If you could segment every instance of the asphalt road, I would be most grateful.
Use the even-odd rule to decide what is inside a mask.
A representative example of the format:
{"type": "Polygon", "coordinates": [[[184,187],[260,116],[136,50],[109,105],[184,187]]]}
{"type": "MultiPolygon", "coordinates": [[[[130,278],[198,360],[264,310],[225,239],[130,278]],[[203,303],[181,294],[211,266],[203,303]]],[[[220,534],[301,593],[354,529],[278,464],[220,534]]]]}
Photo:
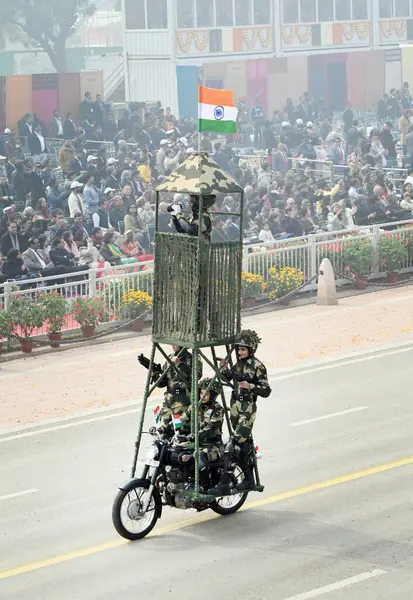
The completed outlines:
{"type": "Polygon", "coordinates": [[[5,434],[0,439],[0,599],[11,600],[103,600],[162,599],[307,600],[321,596],[327,600],[411,600],[413,589],[413,500],[412,483],[413,470],[411,380],[413,345],[272,377],[273,396],[260,402],[254,437],[264,456],[259,464],[265,493],[252,495],[244,509],[233,517],[223,518],[207,512],[167,510],[151,537],[133,544],[123,542],[111,527],[111,506],[118,484],[127,478],[139,413],[128,408],[44,427],[5,434]]]}

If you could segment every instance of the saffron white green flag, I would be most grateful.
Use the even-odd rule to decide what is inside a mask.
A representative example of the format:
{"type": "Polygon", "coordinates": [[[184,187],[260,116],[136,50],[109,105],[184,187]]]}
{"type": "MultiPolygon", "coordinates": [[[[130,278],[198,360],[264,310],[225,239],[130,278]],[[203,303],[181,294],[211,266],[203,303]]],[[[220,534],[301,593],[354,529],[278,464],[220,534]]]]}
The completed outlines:
{"type": "Polygon", "coordinates": [[[234,100],[234,96],[232,90],[222,90],[203,87],[199,85],[198,92],[198,105],[199,131],[206,131],[224,134],[237,133],[237,126],[236,122],[238,111],[234,100]]]}

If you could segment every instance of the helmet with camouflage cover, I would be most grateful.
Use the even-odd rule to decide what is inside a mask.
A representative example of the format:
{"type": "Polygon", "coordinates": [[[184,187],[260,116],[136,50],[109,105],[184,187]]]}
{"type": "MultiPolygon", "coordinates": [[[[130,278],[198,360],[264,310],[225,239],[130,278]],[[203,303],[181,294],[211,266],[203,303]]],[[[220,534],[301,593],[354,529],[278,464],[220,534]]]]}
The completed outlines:
{"type": "Polygon", "coordinates": [[[235,342],[234,346],[243,346],[251,349],[252,354],[255,353],[261,340],[256,332],[252,330],[242,330],[238,336],[235,342]]]}
{"type": "MultiPolygon", "coordinates": [[[[215,398],[220,391],[220,385],[218,381],[214,379],[208,393],[211,394],[211,397],[215,398]]],[[[210,378],[202,378],[204,379],[200,380],[198,386],[200,391],[201,390],[207,390],[208,387],[211,383],[212,379],[210,378]]]]}

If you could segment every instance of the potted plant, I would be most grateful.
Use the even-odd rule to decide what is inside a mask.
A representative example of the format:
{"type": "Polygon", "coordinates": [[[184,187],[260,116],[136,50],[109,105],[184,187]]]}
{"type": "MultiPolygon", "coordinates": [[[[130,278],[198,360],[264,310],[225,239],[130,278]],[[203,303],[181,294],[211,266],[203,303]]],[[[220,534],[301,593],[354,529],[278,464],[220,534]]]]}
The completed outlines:
{"type": "Polygon", "coordinates": [[[33,331],[42,327],[45,319],[45,315],[44,310],[40,303],[34,301],[30,298],[26,296],[17,296],[11,299],[8,309],[13,326],[12,335],[20,341],[21,348],[24,353],[28,353],[32,352],[33,346],[33,341],[31,338],[33,331]]]}
{"type": "Polygon", "coordinates": [[[281,268],[273,267],[269,269],[269,278],[267,284],[267,291],[268,295],[271,300],[281,299],[285,298],[283,304],[288,304],[290,299],[285,297],[302,286],[304,282],[304,275],[302,271],[292,267],[287,267],[281,268]]]}
{"type": "Polygon", "coordinates": [[[0,356],[3,348],[2,344],[2,340],[9,340],[12,336],[13,327],[11,318],[10,314],[6,311],[0,309],[0,356]]]}
{"type": "Polygon", "coordinates": [[[366,289],[368,284],[368,275],[370,274],[374,259],[374,250],[372,242],[368,239],[354,239],[345,246],[343,253],[343,258],[345,269],[355,280],[357,289],[366,289]]]}
{"type": "Polygon", "coordinates": [[[133,331],[138,332],[142,331],[144,327],[144,321],[143,316],[152,306],[152,297],[147,293],[143,291],[139,291],[131,290],[122,296],[121,303],[123,317],[132,321],[131,326],[133,331]]]}
{"type": "Polygon", "coordinates": [[[100,298],[95,297],[93,298],[77,298],[73,304],[72,310],[74,318],[80,326],[84,337],[92,337],[96,327],[100,322],[105,312],[104,306],[100,298]]]}
{"type": "Polygon", "coordinates": [[[402,267],[408,256],[408,251],[399,235],[386,234],[381,237],[379,251],[380,258],[382,265],[386,268],[387,274],[388,283],[396,283],[398,278],[398,272],[402,267]]]}
{"type": "Polygon", "coordinates": [[[44,294],[40,296],[39,303],[44,309],[45,315],[47,319],[47,329],[48,337],[51,343],[51,347],[55,348],[59,347],[62,335],[61,332],[67,319],[67,302],[65,298],[56,292],[49,292],[51,293],[44,294]]]}
{"type": "Polygon", "coordinates": [[[249,272],[242,272],[241,277],[241,296],[242,294],[244,308],[250,308],[254,307],[257,299],[263,290],[265,284],[262,275],[249,272]]]}

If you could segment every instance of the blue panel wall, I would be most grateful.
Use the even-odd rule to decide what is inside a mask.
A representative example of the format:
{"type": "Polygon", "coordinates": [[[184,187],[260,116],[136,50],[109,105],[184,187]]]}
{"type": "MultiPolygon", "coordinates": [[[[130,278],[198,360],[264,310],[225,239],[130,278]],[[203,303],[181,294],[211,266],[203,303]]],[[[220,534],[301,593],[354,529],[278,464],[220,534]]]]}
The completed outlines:
{"type": "Polygon", "coordinates": [[[198,71],[198,67],[191,65],[187,66],[177,65],[177,82],[178,94],[179,116],[191,117],[198,118],[198,87],[199,83],[198,71]]]}

